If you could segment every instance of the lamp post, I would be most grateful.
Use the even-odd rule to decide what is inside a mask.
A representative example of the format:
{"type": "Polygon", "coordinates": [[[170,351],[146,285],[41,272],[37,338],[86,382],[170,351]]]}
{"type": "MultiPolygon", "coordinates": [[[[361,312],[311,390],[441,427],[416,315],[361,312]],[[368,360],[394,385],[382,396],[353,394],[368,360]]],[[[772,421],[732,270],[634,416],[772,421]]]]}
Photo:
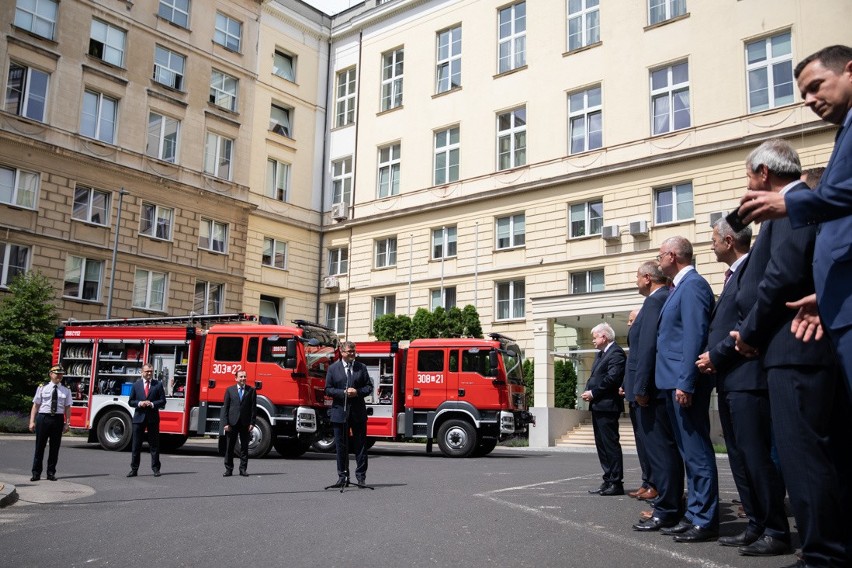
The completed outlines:
{"type": "Polygon", "coordinates": [[[115,273],[116,269],[116,259],[118,250],[119,236],[123,202],[124,196],[130,193],[123,187],[121,187],[119,193],[119,199],[113,247],[112,252],[112,256],[110,276],[110,285],[107,304],[106,315],[106,319],[110,319],[111,315],[115,273]]]}

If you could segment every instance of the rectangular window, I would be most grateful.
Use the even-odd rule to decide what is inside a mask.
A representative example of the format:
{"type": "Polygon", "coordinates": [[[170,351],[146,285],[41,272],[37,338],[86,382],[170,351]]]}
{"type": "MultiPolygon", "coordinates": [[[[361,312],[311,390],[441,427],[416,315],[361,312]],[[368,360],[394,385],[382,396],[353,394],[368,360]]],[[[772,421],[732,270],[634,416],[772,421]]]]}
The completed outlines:
{"type": "Polygon", "coordinates": [[[749,112],[755,112],[794,103],[794,90],[791,36],[790,31],[782,34],[777,35],[746,44],[746,64],[749,104],[749,112]]]}
{"type": "Polygon", "coordinates": [[[346,304],[344,300],[340,302],[330,303],[326,303],[326,326],[329,327],[339,334],[345,333],[346,304]]]}
{"type": "Polygon", "coordinates": [[[36,173],[2,166],[0,166],[0,203],[6,204],[28,209],[35,209],[38,199],[38,193],[40,185],[40,175],[36,173]]]}
{"type": "Polygon", "coordinates": [[[498,72],[503,73],[524,66],[526,62],[526,2],[520,2],[499,10],[498,15],[498,72]]]}
{"type": "Polygon", "coordinates": [[[228,224],[209,219],[202,218],[200,225],[200,229],[199,248],[213,252],[222,253],[227,253],[228,233],[228,224]]]}
{"type": "Polygon", "coordinates": [[[525,214],[518,214],[509,216],[496,219],[496,247],[498,250],[524,246],[525,242],[525,214]]]}
{"type": "Polygon", "coordinates": [[[259,305],[259,323],[264,324],[276,325],[283,321],[284,313],[284,299],[265,295],[261,295],[259,305]]]}
{"type": "Polygon", "coordinates": [[[386,296],[373,297],[373,320],[387,314],[391,314],[395,313],[395,295],[388,295],[386,296]]]}
{"type": "Polygon", "coordinates": [[[112,65],[119,67],[124,67],[124,60],[126,40],[126,31],[116,27],[97,19],[93,19],[91,25],[88,54],[112,65]]]}
{"type": "Polygon", "coordinates": [[[147,139],[146,154],[151,157],[173,163],[177,163],[178,140],[180,125],[179,120],[152,112],[149,115],[147,139]]]}
{"type": "Polygon", "coordinates": [[[601,233],[603,221],[603,205],[602,201],[595,201],[569,205],[569,238],[585,237],[591,235],[598,235],[601,233]]]}
{"type": "Polygon", "coordinates": [[[241,44],[242,23],[220,12],[216,12],[216,18],[214,36],[214,41],[232,51],[239,52],[241,44]]]}
{"type": "Polygon", "coordinates": [[[446,287],[442,289],[434,289],[430,291],[430,310],[434,311],[435,308],[442,307],[446,310],[456,306],[456,287],[446,287]]]}
{"type": "Polygon", "coordinates": [[[343,159],[332,162],[332,204],[343,203],[347,205],[351,205],[351,193],[353,177],[352,164],[352,158],[348,157],[343,159]]]}
{"type": "Polygon", "coordinates": [[[332,276],[346,274],[348,271],[348,248],[346,247],[329,249],[328,260],[328,275],[332,276]]]}
{"type": "Polygon", "coordinates": [[[273,73],[278,76],[283,78],[291,82],[295,82],[295,58],[293,55],[276,50],[273,57],[273,73]]]}
{"type": "Polygon", "coordinates": [[[649,25],[651,25],[671,19],[686,13],[686,0],[649,0],[649,25]]]}
{"type": "Polygon", "coordinates": [[[498,170],[503,170],[526,165],[526,107],[520,107],[497,115],[498,170]]]}
{"type": "Polygon", "coordinates": [[[76,186],[74,194],[74,199],[72,213],[72,218],[78,220],[98,225],[105,226],[109,225],[110,201],[111,193],[82,186],[76,186]]]}
{"type": "Polygon", "coordinates": [[[42,37],[53,40],[55,35],[58,4],[57,0],[17,0],[14,24],[17,27],[25,30],[42,37]]]}
{"type": "Polygon", "coordinates": [[[133,302],[133,307],[143,309],[164,311],[166,292],[167,275],[164,273],[140,269],[136,269],[134,281],[133,302]]]}
{"type": "Polygon", "coordinates": [[[282,202],[288,202],[291,164],[281,162],[269,157],[267,171],[267,196],[282,202]]]}
{"type": "Polygon", "coordinates": [[[49,74],[14,62],[10,62],[4,111],[45,123],[46,109],[46,102],[48,90],[49,74]]]}
{"type": "Polygon", "coordinates": [[[81,116],[81,135],[110,144],[114,144],[117,118],[117,100],[98,92],[86,90],[84,94],[81,116]]]}
{"type": "Polygon", "coordinates": [[[658,224],[681,221],[693,218],[693,187],[691,182],[687,182],[667,187],[655,189],[654,193],[655,209],[655,223],[658,224]]]}
{"type": "Polygon", "coordinates": [[[157,82],[171,88],[182,91],[186,57],[157,44],[155,49],[155,59],[153,75],[153,79],[157,82]]]}
{"type": "Polygon", "coordinates": [[[434,174],[433,185],[440,185],[457,181],[459,176],[460,132],[459,126],[456,126],[435,132],[434,137],[434,174]]]}
{"type": "Polygon", "coordinates": [[[691,125],[688,63],[683,62],[651,71],[651,78],[652,134],[656,135],[687,128],[691,125]]]}
{"type": "Polygon", "coordinates": [[[0,242],[0,287],[8,287],[17,275],[26,273],[28,265],[30,252],[30,247],[10,243],[0,242]]]}
{"type": "Polygon", "coordinates": [[[401,159],[401,145],[397,143],[379,149],[378,180],[378,197],[381,198],[399,194],[400,173],[401,159]]]}
{"type": "Polygon", "coordinates": [[[233,155],[233,140],[220,135],[208,132],[206,141],[205,152],[204,169],[205,173],[227,180],[231,180],[231,166],[233,155]]]}
{"type": "Polygon", "coordinates": [[[395,237],[385,239],[377,240],[375,244],[375,264],[376,268],[384,268],[394,266],[396,265],[397,247],[397,239],[395,237]]]}
{"type": "Polygon", "coordinates": [[[184,28],[188,28],[188,22],[190,7],[190,0],[160,0],[159,4],[158,15],[172,23],[184,28]]]}
{"type": "Polygon", "coordinates": [[[599,0],[567,0],[568,8],[567,34],[568,38],[568,51],[571,51],[600,42],[600,25],[599,0]]]}
{"type": "Polygon", "coordinates": [[[517,280],[506,282],[498,283],[496,287],[497,302],[496,304],[497,314],[496,319],[500,320],[517,319],[525,317],[525,284],[523,280],[517,280]]]}
{"type": "Polygon", "coordinates": [[[237,101],[238,79],[213,68],[211,76],[209,102],[223,108],[233,112],[237,112],[237,101]]]}
{"type": "Polygon", "coordinates": [[[193,310],[197,315],[212,315],[222,313],[222,309],[224,302],[224,284],[198,280],[196,280],[193,310]]]}
{"type": "Polygon", "coordinates": [[[63,296],[81,300],[98,301],[100,297],[100,292],[104,261],[68,255],[66,259],[63,292],[63,296]]]}
{"type": "Polygon", "coordinates": [[[291,120],[292,116],[292,109],[278,105],[272,103],[270,114],[270,122],[269,129],[277,134],[292,138],[292,124],[291,120]]]}
{"type": "Polygon", "coordinates": [[[432,230],[432,259],[437,259],[455,257],[457,254],[457,227],[445,227],[432,230]]]}
{"type": "Polygon", "coordinates": [[[460,25],[437,33],[436,78],[436,93],[442,93],[461,87],[461,67],[462,29],[460,25]]]}
{"type": "Polygon", "coordinates": [[[356,71],[354,67],[337,73],[335,124],[336,128],[355,123],[356,83],[356,71]]]}
{"type": "Polygon", "coordinates": [[[282,269],[287,269],[287,243],[270,237],[265,237],[262,258],[262,265],[282,269]]]}
{"type": "Polygon", "coordinates": [[[579,294],[596,292],[600,292],[604,291],[604,270],[600,269],[580,272],[571,273],[571,294],[579,294]]]}
{"type": "Polygon", "coordinates": [[[174,218],[174,209],[146,202],[143,201],[141,211],[140,234],[153,238],[165,240],[171,240],[173,220],[174,218]]]}
{"type": "Polygon", "coordinates": [[[382,54],[381,110],[384,111],[401,106],[403,94],[403,66],[404,52],[403,47],[392,51],[382,54]]]}
{"type": "Polygon", "coordinates": [[[592,88],[577,92],[568,95],[569,107],[569,145],[571,155],[599,148],[602,146],[602,108],[601,87],[597,86],[592,88]]]}

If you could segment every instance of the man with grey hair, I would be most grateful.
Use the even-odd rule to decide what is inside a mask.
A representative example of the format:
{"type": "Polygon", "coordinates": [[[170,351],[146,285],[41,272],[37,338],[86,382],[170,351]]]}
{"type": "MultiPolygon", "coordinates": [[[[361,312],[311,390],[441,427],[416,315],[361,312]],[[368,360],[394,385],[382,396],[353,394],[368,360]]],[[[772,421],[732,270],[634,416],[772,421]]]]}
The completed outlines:
{"type": "Polygon", "coordinates": [[[615,341],[615,333],[608,323],[601,323],[592,328],[593,346],[599,350],[594,363],[582,397],[589,405],[592,415],[592,421],[596,447],[600,463],[603,470],[603,482],[599,488],[588,492],[605,496],[623,495],[623,458],[619,438],[618,420],[625,407],[619,391],[623,381],[625,365],[625,352],[615,341]]]}

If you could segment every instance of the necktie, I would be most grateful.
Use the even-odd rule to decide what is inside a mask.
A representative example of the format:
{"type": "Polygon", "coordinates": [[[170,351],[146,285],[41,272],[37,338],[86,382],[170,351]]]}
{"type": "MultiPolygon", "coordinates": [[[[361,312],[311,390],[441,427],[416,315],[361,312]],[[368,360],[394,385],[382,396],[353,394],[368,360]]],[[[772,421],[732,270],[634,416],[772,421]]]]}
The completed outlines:
{"type": "Polygon", "coordinates": [[[51,395],[51,415],[55,415],[58,409],[58,385],[54,384],[54,388],[51,395]]]}
{"type": "Polygon", "coordinates": [[[734,273],[729,269],[727,269],[724,274],[724,278],[723,287],[725,286],[732,275],[734,273]]]}
{"type": "Polygon", "coordinates": [[[144,391],[146,399],[148,397],[149,391],[149,381],[145,381],[144,391]]]}
{"type": "Polygon", "coordinates": [[[243,387],[241,387],[238,389],[239,399],[242,400],[243,396],[243,387]]]}
{"type": "Polygon", "coordinates": [[[351,371],[351,364],[346,367],[347,387],[348,388],[351,384],[351,380],[352,376],[351,371]]]}

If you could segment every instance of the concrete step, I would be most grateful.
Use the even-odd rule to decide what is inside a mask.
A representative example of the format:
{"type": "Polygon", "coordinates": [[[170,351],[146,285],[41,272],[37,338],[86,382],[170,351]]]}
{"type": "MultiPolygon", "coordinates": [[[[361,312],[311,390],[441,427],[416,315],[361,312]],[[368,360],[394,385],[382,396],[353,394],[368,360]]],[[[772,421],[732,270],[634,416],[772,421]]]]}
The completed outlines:
{"type": "MultiPolygon", "coordinates": [[[[591,419],[588,419],[561,437],[554,445],[568,448],[572,447],[581,448],[595,447],[593,428],[591,423],[591,419]]],[[[628,416],[625,414],[619,419],[619,427],[620,443],[623,449],[635,449],[636,445],[632,425],[628,416]]]]}

